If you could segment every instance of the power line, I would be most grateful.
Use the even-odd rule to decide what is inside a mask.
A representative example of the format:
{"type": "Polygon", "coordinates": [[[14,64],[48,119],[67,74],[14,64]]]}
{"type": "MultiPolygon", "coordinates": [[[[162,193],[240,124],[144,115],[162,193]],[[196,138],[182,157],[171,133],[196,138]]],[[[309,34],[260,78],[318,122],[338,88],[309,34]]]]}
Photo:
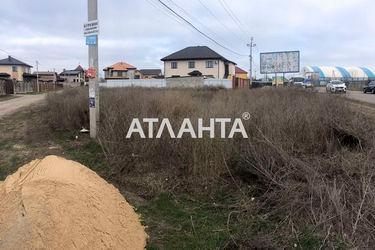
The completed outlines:
{"type": "Polygon", "coordinates": [[[0,49],[0,51],[4,52],[5,54],[10,55],[10,53],[2,49],[0,49]]]}
{"type": "Polygon", "coordinates": [[[183,24],[183,22],[174,15],[167,11],[162,7],[161,7],[157,4],[155,3],[151,0],[146,0],[148,3],[166,15],[167,15],[175,21],[180,24],[183,24]]]}
{"type": "Polygon", "coordinates": [[[203,36],[205,37],[217,45],[226,50],[229,51],[234,54],[241,56],[247,56],[243,54],[241,54],[225,46],[218,42],[214,39],[199,29],[189,21],[174,10],[162,1],[160,0],[158,0],[158,2],[175,15],[182,20],[188,25],[191,27],[203,36]]]}
{"type": "Polygon", "coordinates": [[[184,13],[192,20],[199,24],[205,29],[207,30],[213,35],[219,38],[220,38],[221,41],[228,43],[226,40],[227,39],[224,39],[214,31],[208,27],[192,15],[182,7],[179,5],[173,0],[167,0],[174,5],[184,13]]]}
{"type": "Polygon", "coordinates": [[[226,0],[219,0],[220,3],[224,9],[233,21],[237,26],[239,29],[239,30],[243,32],[245,36],[249,36],[248,32],[246,31],[242,28],[243,24],[241,22],[236,16],[232,10],[231,10],[229,6],[225,1],[226,0]]]}
{"type": "MultiPolygon", "coordinates": [[[[9,56],[11,56],[13,58],[24,61],[28,61],[26,60],[24,60],[24,59],[17,56],[12,55],[12,54],[5,50],[1,49],[0,50],[0,51],[8,55],[9,56]]],[[[40,62],[39,65],[41,65],[40,62]]]]}
{"type": "MultiPolygon", "coordinates": [[[[157,9],[162,13],[166,15],[172,19],[179,24],[184,25],[185,23],[180,19],[176,16],[164,8],[162,6],[158,5],[157,0],[155,0],[156,2],[156,3],[152,0],[146,0],[148,3],[157,9]]],[[[191,31],[195,31],[192,27],[188,26],[185,27],[189,28],[191,31]]]]}
{"type": "Polygon", "coordinates": [[[241,40],[243,39],[239,37],[237,33],[234,32],[223,22],[207,7],[208,6],[201,1],[203,0],[198,0],[198,1],[211,16],[215,18],[218,23],[224,27],[227,31],[231,33],[235,36],[240,40],[241,40]]]}
{"type": "Polygon", "coordinates": [[[241,19],[238,19],[236,15],[232,10],[225,0],[220,0],[220,1],[223,5],[226,10],[229,11],[231,18],[232,16],[234,20],[238,26],[241,31],[247,35],[249,35],[247,31],[244,28],[243,30],[243,26],[244,26],[240,20],[241,19]]]}

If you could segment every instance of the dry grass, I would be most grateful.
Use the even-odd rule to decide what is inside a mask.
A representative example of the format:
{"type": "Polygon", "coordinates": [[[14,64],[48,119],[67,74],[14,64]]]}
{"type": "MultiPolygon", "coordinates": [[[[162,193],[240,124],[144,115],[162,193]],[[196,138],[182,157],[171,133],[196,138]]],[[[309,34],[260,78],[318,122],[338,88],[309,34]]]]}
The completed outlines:
{"type": "MultiPolygon", "coordinates": [[[[164,191],[181,192],[206,189],[212,190],[220,185],[231,183],[242,197],[241,203],[232,204],[240,211],[246,211],[249,199],[255,197],[258,213],[277,222],[286,235],[295,235],[297,243],[301,240],[296,232],[301,232],[307,225],[311,225],[314,233],[318,233],[322,237],[321,248],[334,247],[336,242],[341,241],[353,246],[368,247],[375,244],[374,230],[375,226],[375,183],[374,179],[375,159],[375,128],[373,121],[361,114],[352,111],[350,102],[338,96],[331,96],[291,89],[263,89],[250,91],[158,90],[129,88],[131,89],[106,89],[101,92],[101,114],[100,141],[110,164],[112,177],[118,181],[136,185],[144,192],[140,195],[147,197],[164,191]],[[250,138],[220,139],[196,139],[184,138],[179,140],[171,139],[165,136],[160,139],[125,139],[129,126],[133,118],[169,118],[174,128],[178,128],[185,117],[191,118],[193,122],[200,118],[240,118],[243,112],[249,112],[253,117],[244,123],[250,138]],[[134,183],[129,183],[131,176],[134,183]]],[[[63,117],[55,115],[51,120],[53,126],[59,125],[69,128],[81,126],[81,117],[86,111],[78,111],[72,108],[65,109],[63,117]]],[[[65,99],[48,98],[53,107],[61,109],[71,103],[65,99]]]]}
{"type": "Polygon", "coordinates": [[[83,128],[81,127],[89,128],[89,118],[88,111],[89,113],[88,102],[88,88],[84,87],[80,88],[76,88],[66,89],[64,91],[56,93],[49,93],[47,96],[47,112],[46,116],[49,124],[53,129],[64,130],[75,130],[83,128]]]}

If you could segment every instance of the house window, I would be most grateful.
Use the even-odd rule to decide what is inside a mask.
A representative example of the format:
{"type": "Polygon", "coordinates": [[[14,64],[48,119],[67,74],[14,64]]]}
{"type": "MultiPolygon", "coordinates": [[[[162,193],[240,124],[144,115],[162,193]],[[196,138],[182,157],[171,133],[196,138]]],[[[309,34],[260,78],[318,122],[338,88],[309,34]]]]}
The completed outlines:
{"type": "Polygon", "coordinates": [[[194,69],[195,67],[195,61],[189,61],[188,64],[189,69],[194,69]]]}
{"type": "Polygon", "coordinates": [[[171,62],[171,68],[173,69],[177,69],[178,67],[178,66],[177,62],[171,62]]]}
{"type": "Polygon", "coordinates": [[[17,66],[12,66],[12,72],[17,72],[18,71],[17,66]]]}
{"type": "Polygon", "coordinates": [[[121,71],[118,72],[118,77],[123,77],[123,72],[121,71]]]}
{"type": "Polygon", "coordinates": [[[214,66],[214,61],[206,61],[206,68],[213,68],[214,66]]]}

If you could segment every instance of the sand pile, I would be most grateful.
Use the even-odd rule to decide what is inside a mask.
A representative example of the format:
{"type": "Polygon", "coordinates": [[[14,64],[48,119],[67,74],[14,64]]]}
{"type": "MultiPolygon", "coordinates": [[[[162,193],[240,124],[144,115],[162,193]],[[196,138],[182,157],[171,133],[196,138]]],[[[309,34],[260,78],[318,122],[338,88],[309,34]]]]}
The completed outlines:
{"type": "Polygon", "coordinates": [[[13,175],[8,177],[4,182],[0,182],[0,249],[133,249],[144,249],[147,237],[138,216],[118,191],[111,185],[107,183],[96,174],[83,165],[54,156],[49,156],[42,160],[36,160],[22,167],[13,175]]]}

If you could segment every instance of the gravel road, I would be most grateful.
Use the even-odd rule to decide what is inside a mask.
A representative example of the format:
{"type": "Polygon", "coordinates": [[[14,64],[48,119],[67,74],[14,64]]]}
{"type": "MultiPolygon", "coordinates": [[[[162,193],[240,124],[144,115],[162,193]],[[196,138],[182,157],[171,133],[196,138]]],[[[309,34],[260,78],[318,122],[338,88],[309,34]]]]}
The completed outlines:
{"type": "Polygon", "coordinates": [[[0,102],[0,118],[5,117],[3,116],[9,115],[21,108],[26,107],[44,100],[46,95],[44,94],[41,94],[37,95],[23,95],[19,97],[5,101],[0,102]]]}

